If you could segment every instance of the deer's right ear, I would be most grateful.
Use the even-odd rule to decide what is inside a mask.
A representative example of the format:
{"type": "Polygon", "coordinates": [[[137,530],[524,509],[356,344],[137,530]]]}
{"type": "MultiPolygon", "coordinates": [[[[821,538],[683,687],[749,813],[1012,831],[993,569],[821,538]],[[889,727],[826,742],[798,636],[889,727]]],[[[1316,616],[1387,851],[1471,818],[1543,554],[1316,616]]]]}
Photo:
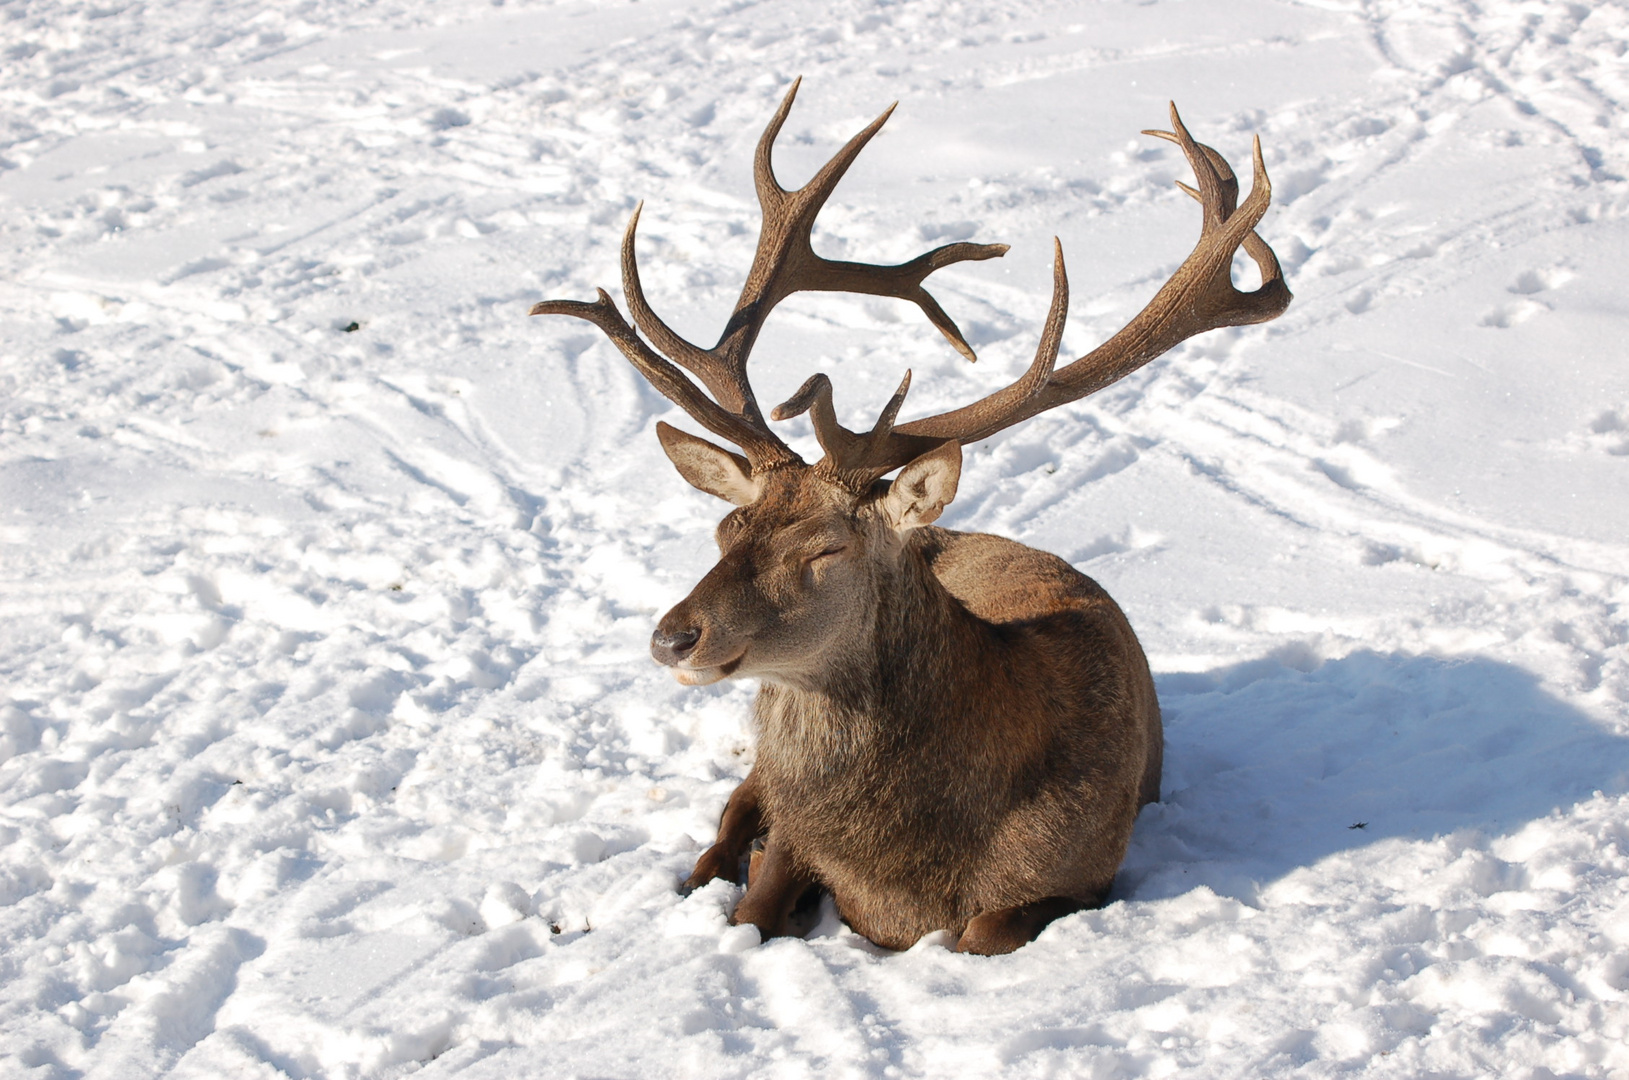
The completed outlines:
{"type": "Polygon", "coordinates": [[[683,478],[695,488],[740,506],[749,504],[757,498],[758,484],[751,476],[750,464],[747,459],[705,440],[659,421],[656,426],[659,440],[665,452],[683,478]]]}

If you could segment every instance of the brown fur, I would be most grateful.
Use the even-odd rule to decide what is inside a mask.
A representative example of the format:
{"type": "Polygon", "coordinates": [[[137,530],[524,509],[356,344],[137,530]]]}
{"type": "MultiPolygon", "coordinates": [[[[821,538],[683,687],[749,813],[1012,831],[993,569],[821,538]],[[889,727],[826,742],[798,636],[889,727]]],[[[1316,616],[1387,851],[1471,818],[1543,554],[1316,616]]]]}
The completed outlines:
{"type": "Polygon", "coordinates": [[[999,537],[922,526],[900,529],[891,519],[886,483],[858,496],[807,468],[789,466],[759,479],[757,498],[720,524],[721,562],[662,622],[656,638],[699,627],[701,637],[682,664],[759,677],[757,763],[727,808],[718,843],[698,863],[687,887],[730,876],[753,838],[767,830],[764,858],[734,916],[770,935],[783,932],[792,905],[811,883],[827,887],[849,925],[882,946],[905,948],[934,930],[949,930],[980,952],[1016,949],[1059,913],[1101,902],[1110,888],[1141,804],[1157,800],[1162,740],[1158,709],[1146,660],[1126,619],[1103,589],[1056,557],[999,537]],[[817,557],[841,541],[841,553],[817,557]]]}

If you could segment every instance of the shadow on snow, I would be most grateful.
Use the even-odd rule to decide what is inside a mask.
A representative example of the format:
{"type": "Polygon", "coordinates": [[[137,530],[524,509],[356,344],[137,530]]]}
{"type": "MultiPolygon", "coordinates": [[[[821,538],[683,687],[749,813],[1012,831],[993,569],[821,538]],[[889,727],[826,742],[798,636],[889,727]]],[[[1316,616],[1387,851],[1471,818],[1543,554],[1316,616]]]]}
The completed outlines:
{"type": "Polygon", "coordinates": [[[1248,901],[1258,886],[1333,853],[1390,837],[1427,838],[1465,829],[1507,835],[1537,817],[1588,798],[1598,789],[1617,794],[1629,786],[1629,743],[1540,689],[1533,676],[1516,667],[1481,658],[1453,660],[1362,652],[1303,671],[1269,659],[1200,674],[1170,674],[1156,678],[1167,731],[1161,803],[1144,809],[1112,899],[1155,899],[1177,895],[1201,885],[1248,901]]]}

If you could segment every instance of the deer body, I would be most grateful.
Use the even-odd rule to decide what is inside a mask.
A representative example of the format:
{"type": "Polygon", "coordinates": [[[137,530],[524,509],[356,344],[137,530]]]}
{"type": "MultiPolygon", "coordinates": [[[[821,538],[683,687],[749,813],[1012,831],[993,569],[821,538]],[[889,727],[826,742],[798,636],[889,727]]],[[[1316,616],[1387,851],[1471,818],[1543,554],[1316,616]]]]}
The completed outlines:
{"type": "Polygon", "coordinates": [[[1034,361],[1015,383],[959,410],[894,426],[911,381],[909,372],[868,433],[854,433],[837,422],[828,377],[817,374],[771,416],[778,421],[808,411],[825,456],[811,467],[767,426],[746,376],[746,362],[764,320],[778,301],[800,290],[850,291],[911,299],[969,360],[973,351],[921,281],[947,264],[1001,256],[1004,245],[950,244],[894,267],[823,260],[809,246],[815,215],[888,112],[862,131],[801,189],[787,192],[774,178],[770,152],[797,93],[795,83],[759,142],[754,169],[765,219],[751,273],[718,345],[705,350],[676,335],[645,302],[634,253],[637,210],[622,243],[624,289],[639,336],[602,289],[597,302],[545,301],[532,314],[569,314],[595,323],[655,387],[744,456],[659,422],[656,432],[672,463],[691,485],[736,505],[717,528],[721,560],[658,624],[650,650],[685,685],[758,678],[756,765],[726,805],[717,841],[698,861],[685,890],[735,874],[753,842],[764,838],[732,920],[780,935],[796,902],[812,886],[826,887],[852,927],[881,945],[905,949],[930,931],[951,930],[963,951],[1002,953],[1022,946],[1055,917],[1106,898],[1141,806],[1158,799],[1163,735],[1147,661],[1125,616],[1103,589],[1060,559],[999,537],[953,532],[932,524],[956,494],[962,446],[1109,384],[1197,332],[1275,318],[1291,300],[1273,253],[1254,231],[1271,198],[1258,142],[1250,198],[1238,206],[1238,183],[1222,155],[1191,140],[1172,107],[1173,132],[1149,132],[1179,145],[1195,175],[1204,217],[1199,244],[1145,309],[1100,348],[1054,371],[1069,299],[1060,246],[1054,258],[1054,298],[1034,361]],[[1231,285],[1232,255],[1241,248],[1261,270],[1262,286],[1246,294],[1231,285]]]}
{"type": "Polygon", "coordinates": [[[863,662],[817,689],[767,683],[756,702],[757,758],[753,773],[773,845],[786,845],[808,877],[830,889],[838,908],[856,930],[885,947],[905,948],[935,929],[961,936],[975,916],[1051,896],[1094,905],[1108,893],[1141,804],[1157,800],[1162,737],[1152,679],[1131,628],[1108,594],[1060,559],[999,537],[962,534],[929,527],[912,533],[895,574],[884,580],[863,662]]]}
{"type": "MultiPolygon", "coordinates": [[[[960,447],[950,444],[906,467],[894,485],[878,481],[859,494],[805,466],[718,483],[734,464],[715,451],[707,469],[682,452],[675,459],[686,478],[715,493],[739,485],[745,505],[720,525],[721,562],[659,623],[652,650],[687,682],[752,674],[764,681],[756,704],[757,758],[714,847],[699,861],[689,887],[732,873],[751,841],[767,832],[762,862],[772,871],[755,875],[735,917],[777,935],[806,887],[825,886],[850,924],[878,944],[903,949],[935,929],[965,937],[975,918],[1046,900],[1057,912],[1098,903],[1107,895],[1141,805],[1158,798],[1162,740],[1157,703],[1146,660],[1126,618],[1105,591],[1059,558],[1000,537],[955,532],[928,525],[953,495],[960,468],[960,447]]],[[[997,952],[1023,944],[1029,928],[999,927],[997,952]]],[[[690,454],[710,453],[695,439],[690,454]]]]}

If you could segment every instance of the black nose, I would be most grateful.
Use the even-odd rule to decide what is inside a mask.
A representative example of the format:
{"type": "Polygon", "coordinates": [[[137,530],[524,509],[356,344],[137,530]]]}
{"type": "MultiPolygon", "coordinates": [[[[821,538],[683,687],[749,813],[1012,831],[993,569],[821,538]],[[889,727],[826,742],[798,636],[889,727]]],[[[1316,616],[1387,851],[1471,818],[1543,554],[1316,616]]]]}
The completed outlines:
{"type": "Polygon", "coordinates": [[[650,646],[653,657],[660,663],[671,666],[681,660],[696,646],[702,632],[696,628],[689,628],[675,632],[668,632],[659,628],[653,633],[650,646]]]}

